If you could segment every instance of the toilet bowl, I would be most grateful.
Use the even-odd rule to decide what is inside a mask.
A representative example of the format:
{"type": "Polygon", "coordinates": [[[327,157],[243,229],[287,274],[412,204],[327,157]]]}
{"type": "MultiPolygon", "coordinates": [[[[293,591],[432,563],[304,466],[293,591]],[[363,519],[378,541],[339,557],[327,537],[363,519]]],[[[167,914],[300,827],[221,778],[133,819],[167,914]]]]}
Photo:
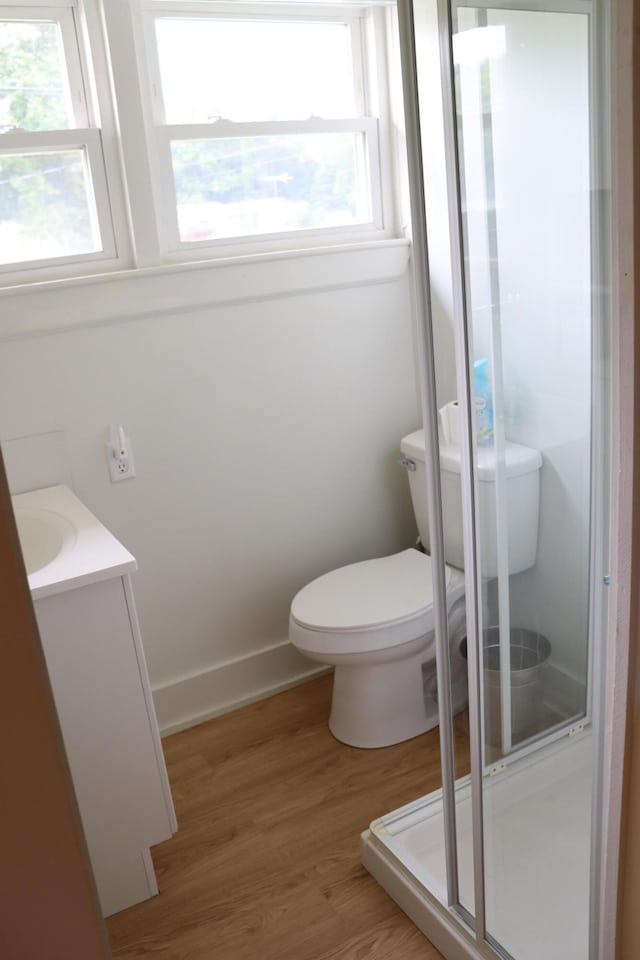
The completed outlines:
{"type": "MultiPolygon", "coordinates": [[[[394,555],[352,564],[327,573],[303,588],[292,601],[290,621],[290,641],[309,659],[334,666],[334,684],[329,726],[336,739],[352,746],[368,748],[385,746],[415,737],[437,725],[437,704],[425,699],[423,665],[432,663],[435,657],[431,559],[417,549],[408,549],[394,555]]],[[[465,592],[462,572],[446,567],[447,594],[451,609],[465,592]]],[[[450,622],[450,641],[455,644],[464,621],[464,609],[457,603],[454,622],[450,622]]]]}
{"type": "MultiPolygon", "coordinates": [[[[428,554],[412,548],[385,557],[356,563],[328,572],[301,589],[291,604],[289,640],[306,658],[335,667],[329,727],[336,738],[348,745],[369,748],[386,746],[412,738],[432,728],[438,721],[436,703],[434,621],[431,560],[428,554]]],[[[532,566],[536,558],[539,504],[539,474],[542,463],[540,452],[508,441],[501,454],[500,468],[503,473],[509,573],[518,573],[532,566]]],[[[440,448],[440,455],[450,656],[453,667],[464,630],[464,550],[461,514],[460,449],[452,446],[440,448]]],[[[479,448],[476,466],[481,576],[486,579],[497,576],[496,509],[496,459],[493,449],[479,448]]],[[[428,550],[430,544],[426,497],[424,430],[419,430],[403,438],[400,445],[408,472],[412,502],[422,545],[428,550]]],[[[464,704],[454,701],[454,712],[464,704]]]]}

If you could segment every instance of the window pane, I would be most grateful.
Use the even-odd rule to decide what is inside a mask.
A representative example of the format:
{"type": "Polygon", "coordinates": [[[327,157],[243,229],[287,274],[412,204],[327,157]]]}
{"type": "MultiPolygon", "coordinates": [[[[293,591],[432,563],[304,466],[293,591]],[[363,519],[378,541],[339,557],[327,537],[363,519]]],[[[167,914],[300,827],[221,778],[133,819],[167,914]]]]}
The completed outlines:
{"type": "Polygon", "coordinates": [[[28,130],[45,130],[70,128],[74,126],[60,27],[58,23],[29,21],[0,21],[0,130],[16,127],[28,130]]]}
{"type": "Polygon", "coordinates": [[[300,21],[249,21],[158,18],[156,28],[166,123],[202,123],[221,118],[238,122],[306,119],[310,117],[341,118],[355,115],[353,78],[351,64],[349,33],[347,24],[300,21]]]}
{"type": "Polygon", "coordinates": [[[101,246],[90,190],[90,185],[84,149],[0,156],[0,263],[11,263],[75,255],[99,251],[101,246]]]}
{"type": "Polygon", "coordinates": [[[363,136],[349,134],[318,134],[207,140],[176,141],[171,144],[181,242],[262,234],[293,230],[343,226],[370,221],[368,205],[360,199],[358,170],[363,136]]]}

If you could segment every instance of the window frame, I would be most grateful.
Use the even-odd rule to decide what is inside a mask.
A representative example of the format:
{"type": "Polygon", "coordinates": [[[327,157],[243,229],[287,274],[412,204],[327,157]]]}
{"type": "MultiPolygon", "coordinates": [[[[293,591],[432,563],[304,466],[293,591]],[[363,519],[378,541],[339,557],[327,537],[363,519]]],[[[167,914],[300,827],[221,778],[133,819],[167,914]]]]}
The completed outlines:
{"type": "MultiPolygon", "coordinates": [[[[335,250],[404,237],[394,173],[399,157],[387,64],[393,51],[394,23],[387,0],[346,0],[345,5],[307,0],[240,2],[234,0],[41,0],[0,0],[8,19],[38,19],[41,10],[53,11],[54,18],[71,19],[76,66],[70,84],[80,81],[88,124],[61,131],[56,142],[63,147],[72,142],[85,150],[102,233],[102,251],[0,265],[0,288],[19,288],[51,281],[81,280],[102,275],[122,277],[148,270],[176,270],[265,258],[335,250]],[[178,212],[166,214],[166,176],[159,176],[158,126],[155,122],[145,30],[147,12],[175,14],[176,7],[180,14],[219,14],[222,10],[234,18],[272,14],[346,22],[350,17],[358,22],[357,39],[352,42],[352,57],[360,77],[356,89],[364,103],[362,121],[376,126],[374,147],[365,158],[377,223],[224,238],[213,241],[183,241],[179,249],[171,249],[168,241],[178,212]]],[[[14,131],[0,135],[0,149],[34,145],[37,133],[52,134],[56,131],[14,131]]]]}
{"type": "Polygon", "coordinates": [[[74,117],[74,129],[81,129],[90,126],[88,106],[86,102],[84,78],[73,9],[73,0],[50,0],[46,2],[38,3],[33,0],[22,0],[18,3],[9,3],[5,0],[0,5],[0,21],[5,22],[18,21],[48,22],[53,21],[59,24],[69,88],[70,101],[74,117]],[[74,91],[82,90],[82,98],[74,96],[74,91]],[[33,14],[27,17],[27,13],[33,14]]]}
{"type": "Polygon", "coordinates": [[[11,273],[20,270],[31,270],[36,268],[76,264],[116,258],[116,248],[111,219],[111,207],[104,164],[100,131],[92,128],[73,128],[66,130],[11,132],[0,137],[0,157],[15,155],[28,156],[32,154],[52,153],[81,150],[85,167],[88,205],[87,211],[102,244],[100,249],[87,252],[46,258],[36,258],[24,261],[13,261],[2,264],[1,268],[3,272],[11,273]]]}
{"type": "Polygon", "coordinates": [[[383,177],[380,154],[380,122],[372,113],[370,74],[367,53],[368,8],[349,4],[344,7],[301,3],[220,3],[215,0],[144,0],[141,4],[143,54],[139,59],[145,75],[140,81],[145,85],[149,114],[148,135],[152,143],[153,169],[152,179],[161,245],[165,258],[170,261],[192,259],[195,253],[214,258],[240,252],[265,252],[295,245],[319,245],[386,237],[383,198],[383,177]],[[343,23],[349,29],[354,98],[357,114],[350,118],[235,122],[219,120],[203,124],[166,124],[165,119],[161,76],[154,22],[161,18],[180,19],[327,22],[343,23]],[[177,202],[171,155],[171,142],[177,140],[211,140],[282,134],[306,134],[348,132],[361,135],[361,147],[357,147],[358,190],[366,195],[370,218],[367,222],[337,226],[276,231],[200,240],[180,240],[177,202]]]}
{"type": "Polygon", "coordinates": [[[50,0],[45,4],[32,0],[21,0],[18,4],[5,1],[0,6],[0,19],[4,21],[37,22],[57,22],[60,28],[66,73],[74,124],[65,128],[37,131],[12,128],[0,134],[0,156],[21,155],[69,150],[82,151],[86,175],[88,201],[88,213],[97,230],[101,248],[83,253],[0,263],[0,278],[22,278],[27,272],[30,278],[39,279],[42,272],[54,267],[66,274],[68,269],[76,275],[78,265],[89,263],[98,264],[105,262],[113,263],[118,255],[111,198],[112,192],[109,188],[102,133],[97,123],[97,112],[87,69],[87,52],[84,48],[84,32],[78,5],[72,0],[50,0]]]}

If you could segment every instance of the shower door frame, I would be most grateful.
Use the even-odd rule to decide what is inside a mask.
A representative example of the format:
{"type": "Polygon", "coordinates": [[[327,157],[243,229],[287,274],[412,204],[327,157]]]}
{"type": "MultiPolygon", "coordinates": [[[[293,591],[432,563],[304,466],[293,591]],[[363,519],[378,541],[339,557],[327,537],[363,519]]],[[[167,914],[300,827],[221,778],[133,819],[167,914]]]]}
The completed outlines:
{"type": "MultiPolygon", "coordinates": [[[[480,729],[481,675],[477,652],[469,651],[471,734],[475,916],[471,916],[459,903],[457,879],[455,785],[450,769],[443,765],[443,790],[429,797],[435,803],[441,795],[444,815],[447,870],[448,907],[435,897],[380,845],[370,831],[363,835],[363,861],[424,933],[452,960],[469,957],[479,960],[510,955],[486,934],[484,902],[483,787],[485,773],[480,729]],[[456,876],[452,883],[450,863],[456,876]]],[[[470,502],[464,501],[465,555],[474,558],[465,571],[467,595],[475,598],[470,610],[471,630],[477,623],[478,574],[475,555],[474,477],[472,467],[473,446],[471,435],[470,356],[466,314],[463,235],[451,47],[451,0],[438,0],[438,14],[445,103],[445,128],[448,182],[456,184],[449,219],[455,226],[452,248],[454,283],[454,310],[459,327],[457,368],[466,370],[465,384],[458,384],[462,409],[462,482],[471,493],[470,502]]],[[[604,703],[597,685],[593,702],[589,698],[579,724],[584,726],[594,717],[595,726],[594,800],[592,828],[590,958],[604,957],[603,946],[612,938],[601,912],[611,897],[602,887],[604,871],[611,877],[612,857],[602,855],[601,842],[619,821],[619,783],[603,784],[602,771],[611,769],[611,756],[602,748],[603,717],[612,713],[611,703],[604,703]]],[[[591,118],[601,116],[594,99],[594,86],[605,80],[603,69],[595,50],[592,12],[601,10],[596,0],[563,0],[553,5],[546,0],[482,2],[462,0],[461,6],[589,14],[591,118]]],[[[411,108],[417,129],[407,122],[408,152],[415,152],[414,164],[421,163],[417,74],[415,64],[415,41],[411,0],[397,0],[401,35],[413,53],[413,65],[408,72],[403,66],[403,81],[417,101],[411,108]]],[[[511,763],[567,735],[575,718],[532,743],[526,744],[508,756],[511,763]]],[[[605,619],[605,605],[594,605],[595,590],[590,590],[589,668],[587,686],[589,691],[595,653],[592,630],[605,619]]],[[[432,339],[426,246],[424,262],[414,257],[414,271],[423,273],[427,285],[426,308],[418,323],[428,331],[423,343],[432,339]]],[[[592,292],[599,281],[601,288],[608,278],[599,250],[592,251],[592,292]]],[[[440,722],[445,744],[451,735],[452,721],[446,696],[440,703],[440,722]]],[[[594,446],[604,441],[604,414],[592,422],[592,466],[594,446]]],[[[599,229],[607,220],[607,210],[592,209],[592,237],[599,237],[599,229]]],[[[448,649],[446,625],[435,633],[439,659],[448,649]]],[[[602,562],[595,558],[592,535],[591,562],[591,584],[601,573],[602,562]]],[[[611,136],[596,135],[591,119],[592,156],[602,138],[609,145],[611,136]]],[[[603,474],[595,483],[597,496],[602,497],[606,479],[603,474]]],[[[437,442],[429,454],[439,473],[437,442]]],[[[412,206],[414,230],[422,228],[425,213],[417,220],[412,206]]],[[[427,402],[425,421],[428,430],[434,413],[427,402]]],[[[605,671],[603,642],[598,664],[605,671]]],[[[611,631],[611,610],[608,623],[607,636],[611,631]]],[[[596,322],[592,326],[597,332],[602,325],[596,322]]],[[[606,83],[603,98],[608,100],[606,83]]]]}
{"type": "MultiPolygon", "coordinates": [[[[472,375],[473,351],[468,297],[469,281],[465,265],[465,225],[462,210],[461,158],[455,94],[455,73],[453,59],[453,6],[528,11],[586,15],[588,24],[591,179],[590,205],[592,306],[591,311],[591,389],[593,412],[591,423],[591,513],[588,654],[585,709],[508,753],[504,760],[510,766],[568,736],[578,734],[592,723],[593,709],[600,718],[599,688],[593,703],[592,670],[594,652],[598,647],[596,637],[602,637],[605,608],[601,591],[593,587],[609,579],[602,571],[601,538],[593,535],[597,523],[601,525],[603,513],[604,471],[593,450],[605,450],[604,419],[600,414],[603,399],[595,373],[596,362],[606,352],[599,343],[604,315],[593,293],[605,287],[608,276],[599,235],[606,218],[593,202],[594,184],[603,174],[596,124],[608,112],[601,110],[598,100],[598,82],[603,80],[593,21],[600,9],[596,0],[500,0],[437,0],[444,113],[446,175],[449,186],[449,219],[452,226],[451,246],[458,381],[457,385],[461,414],[461,486],[471,495],[463,498],[466,594],[475,601],[467,607],[467,635],[478,638],[480,618],[478,604],[482,591],[476,553],[476,527],[477,481],[474,468],[472,375]]],[[[482,730],[484,689],[478,641],[468,644],[471,763],[471,798],[473,819],[474,909],[473,916],[450,893],[459,886],[447,879],[449,908],[474,931],[476,944],[487,945],[500,956],[510,956],[486,930],[484,824],[485,779],[495,765],[485,764],[482,730]]],[[[445,846],[455,847],[455,789],[443,778],[443,803],[447,809],[449,792],[454,814],[445,820],[445,846]]],[[[600,753],[595,752],[593,773],[594,795],[599,783],[600,753]]],[[[451,727],[452,719],[443,708],[440,713],[440,726],[451,727]]],[[[509,685],[502,684],[502,695],[510,696],[509,685]]],[[[590,941],[595,939],[594,924],[590,922],[590,941]]],[[[592,904],[598,898],[592,882],[592,904]]],[[[399,4],[399,14],[402,19],[405,9],[399,4]]],[[[510,670],[507,650],[505,671],[510,670]]]]}

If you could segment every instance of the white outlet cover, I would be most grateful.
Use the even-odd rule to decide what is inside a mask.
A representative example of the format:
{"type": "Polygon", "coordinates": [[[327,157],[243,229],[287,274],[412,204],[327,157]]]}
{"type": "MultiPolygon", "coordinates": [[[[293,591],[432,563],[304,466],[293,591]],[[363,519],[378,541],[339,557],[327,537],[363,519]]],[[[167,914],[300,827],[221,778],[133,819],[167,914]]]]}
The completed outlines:
{"type": "Polygon", "coordinates": [[[108,441],[106,444],[106,452],[110,477],[112,482],[120,482],[124,480],[133,479],[136,475],[130,438],[125,435],[125,450],[126,452],[124,456],[114,456],[115,452],[112,443],[108,441]]]}

